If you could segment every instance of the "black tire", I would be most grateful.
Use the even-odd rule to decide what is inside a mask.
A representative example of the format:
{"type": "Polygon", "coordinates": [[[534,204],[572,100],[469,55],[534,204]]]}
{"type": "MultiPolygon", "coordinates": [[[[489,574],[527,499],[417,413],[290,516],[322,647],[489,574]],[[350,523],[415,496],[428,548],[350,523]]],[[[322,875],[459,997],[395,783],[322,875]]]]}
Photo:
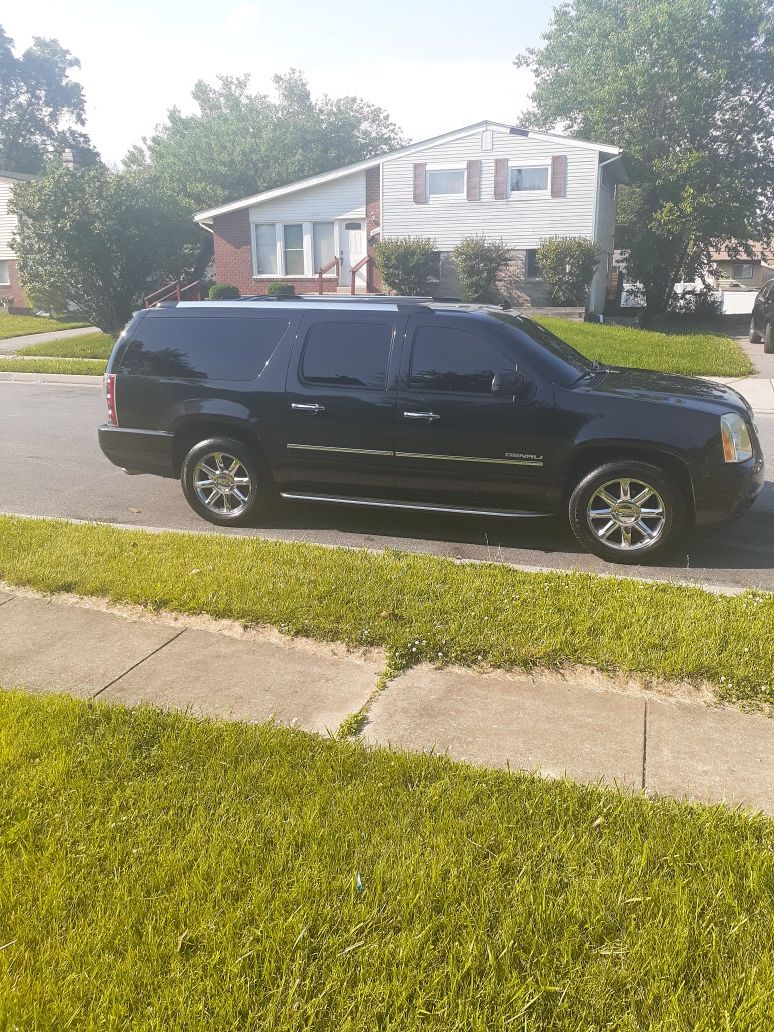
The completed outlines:
{"type": "Polygon", "coordinates": [[[770,323],[767,323],[764,331],[763,340],[763,349],[765,354],[774,354],[774,324],[770,323]]]}
{"type": "Polygon", "coordinates": [[[649,561],[669,548],[686,523],[686,505],[682,492],[671,476],[655,465],[638,460],[617,460],[603,464],[586,474],[576,486],[569,500],[569,521],[576,538],[585,549],[610,562],[631,564],[649,561]],[[613,505],[597,493],[602,490],[621,508],[613,513],[613,505]],[[629,480],[628,497],[623,484],[629,480]],[[642,499],[641,506],[636,505],[635,500],[638,496],[642,499]],[[608,531],[606,540],[600,535],[608,531]]]}
{"type": "Polygon", "coordinates": [[[181,483],[186,500],[197,514],[211,523],[222,526],[242,526],[250,523],[268,509],[274,494],[274,485],[267,466],[243,442],[224,437],[213,437],[198,443],[188,453],[181,468],[181,483]],[[208,470],[220,476],[222,481],[212,485],[211,493],[207,484],[214,479],[208,476],[208,470]]]}
{"type": "Polygon", "coordinates": [[[755,325],[754,320],[751,319],[750,327],[749,332],[749,339],[750,343],[761,343],[762,335],[755,329],[755,325]]]}

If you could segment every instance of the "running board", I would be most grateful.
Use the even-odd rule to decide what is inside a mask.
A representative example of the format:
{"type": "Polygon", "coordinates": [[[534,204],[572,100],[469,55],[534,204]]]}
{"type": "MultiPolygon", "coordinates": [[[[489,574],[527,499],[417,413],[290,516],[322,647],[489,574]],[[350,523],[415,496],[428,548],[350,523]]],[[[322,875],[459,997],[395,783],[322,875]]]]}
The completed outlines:
{"type": "Polygon", "coordinates": [[[393,510],[404,510],[451,514],[455,514],[512,518],[546,518],[551,513],[498,509],[488,509],[449,505],[437,505],[390,500],[382,500],[323,495],[304,494],[293,492],[281,492],[281,497],[286,500],[308,502],[317,502],[372,507],[393,510]]]}

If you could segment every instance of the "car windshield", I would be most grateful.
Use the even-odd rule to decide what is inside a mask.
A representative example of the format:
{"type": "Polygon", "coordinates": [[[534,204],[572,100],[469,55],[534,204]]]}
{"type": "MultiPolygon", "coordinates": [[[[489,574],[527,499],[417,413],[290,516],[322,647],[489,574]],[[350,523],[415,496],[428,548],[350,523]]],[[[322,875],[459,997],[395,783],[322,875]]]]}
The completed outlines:
{"type": "Polygon", "coordinates": [[[534,341],[580,374],[599,368],[599,364],[588,359],[563,340],[541,325],[526,317],[511,315],[505,312],[492,312],[493,316],[526,334],[534,341]]]}

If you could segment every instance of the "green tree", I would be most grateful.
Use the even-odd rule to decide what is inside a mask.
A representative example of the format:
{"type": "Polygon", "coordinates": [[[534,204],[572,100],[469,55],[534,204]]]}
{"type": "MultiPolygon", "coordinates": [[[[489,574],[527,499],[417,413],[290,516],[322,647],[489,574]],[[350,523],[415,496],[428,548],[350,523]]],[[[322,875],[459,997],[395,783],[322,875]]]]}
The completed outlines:
{"type": "Polygon", "coordinates": [[[217,87],[199,80],[192,93],[199,111],[187,116],[174,107],[153,135],[128,151],[125,166],[157,184],[175,208],[178,218],[188,223],[191,242],[198,241],[201,249],[195,264],[195,274],[200,276],[209,256],[210,237],[190,225],[193,213],[371,157],[399,146],[404,141],[384,110],[355,97],[313,99],[301,72],[294,71],[275,77],[276,98],[249,92],[249,76],[219,78],[217,87]]]}
{"type": "Polygon", "coordinates": [[[31,46],[18,57],[14,53],[14,43],[0,25],[0,169],[21,173],[36,174],[42,171],[48,156],[70,148],[82,164],[92,163],[97,159],[87,135],[76,127],[84,124],[85,116],[82,87],[70,77],[70,71],[81,66],[79,61],[56,40],[35,38],[31,46]]]}
{"type": "Polygon", "coordinates": [[[69,300],[95,325],[107,333],[117,333],[132,314],[150,284],[180,275],[183,249],[179,225],[169,211],[165,198],[129,173],[114,173],[100,165],[77,171],[53,162],[41,178],[15,186],[11,208],[19,219],[19,230],[12,244],[18,257],[20,281],[33,301],[43,307],[58,307],[69,300]]]}
{"type": "Polygon", "coordinates": [[[711,248],[729,241],[766,240],[774,233],[774,4],[767,0],[573,0],[556,7],[542,46],[520,56],[516,63],[531,68],[536,78],[531,111],[522,116],[524,123],[541,128],[560,127],[571,135],[618,144],[624,149],[635,186],[624,190],[617,245],[630,249],[629,275],[643,284],[649,313],[664,313],[678,278],[705,267],[711,248]]]}

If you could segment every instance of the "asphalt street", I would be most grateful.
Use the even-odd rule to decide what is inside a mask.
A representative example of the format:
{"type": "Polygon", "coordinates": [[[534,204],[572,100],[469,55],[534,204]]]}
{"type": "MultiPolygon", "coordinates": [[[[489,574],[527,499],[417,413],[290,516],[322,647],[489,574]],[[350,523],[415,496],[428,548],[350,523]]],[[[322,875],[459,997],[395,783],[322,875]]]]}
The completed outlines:
{"type": "Polygon", "coordinates": [[[0,512],[70,518],[136,526],[211,533],[254,534],[269,538],[378,549],[394,548],[468,560],[504,562],[530,568],[585,571],[691,582],[717,588],[774,590],[774,415],[760,415],[757,419],[767,463],[767,482],[761,497],[748,515],[723,530],[687,538],[661,566],[623,567],[609,564],[580,550],[563,519],[513,520],[400,513],[288,502],[278,507],[270,522],[260,528],[225,532],[199,519],[187,505],[177,482],[149,476],[128,476],[108,462],[98,447],[96,429],[106,419],[100,379],[92,385],[52,385],[29,382],[0,382],[0,512]]]}

